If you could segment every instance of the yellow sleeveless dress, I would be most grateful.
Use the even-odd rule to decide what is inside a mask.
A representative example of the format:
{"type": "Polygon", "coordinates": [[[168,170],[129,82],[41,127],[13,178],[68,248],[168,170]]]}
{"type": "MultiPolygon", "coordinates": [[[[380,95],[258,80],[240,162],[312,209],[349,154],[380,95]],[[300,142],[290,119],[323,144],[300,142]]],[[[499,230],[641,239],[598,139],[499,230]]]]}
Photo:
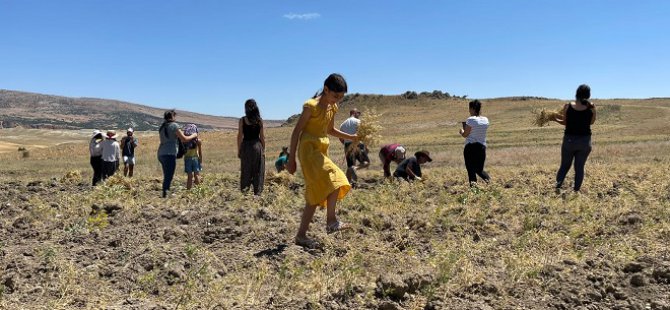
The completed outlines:
{"type": "Polygon", "coordinates": [[[339,188],[338,200],[344,198],[351,188],[351,187],[345,175],[339,167],[332,162],[328,156],[329,141],[328,134],[328,128],[330,123],[338,109],[338,105],[332,105],[325,109],[318,107],[318,101],[314,99],[310,99],[302,106],[311,109],[311,116],[304,128],[299,143],[298,156],[305,181],[305,194],[306,202],[310,205],[319,205],[326,208],[327,199],[328,195],[339,188]]]}

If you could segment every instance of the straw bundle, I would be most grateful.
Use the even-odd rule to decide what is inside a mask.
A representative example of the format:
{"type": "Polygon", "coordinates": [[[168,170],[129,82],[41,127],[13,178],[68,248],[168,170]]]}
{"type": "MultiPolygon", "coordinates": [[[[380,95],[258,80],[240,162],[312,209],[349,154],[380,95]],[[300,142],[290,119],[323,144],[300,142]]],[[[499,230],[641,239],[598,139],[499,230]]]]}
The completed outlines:
{"type": "Polygon", "coordinates": [[[82,176],[80,171],[78,170],[74,170],[72,171],[68,171],[60,180],[61,183],[68,184],[76,184],[82,182],[82,176]]]}
{"type": "Polygon", "coordinates": [[[281,185],[284,186],[288,186],[295,182],[293,176],[286,171],[281,171],[283,172],[275,173],[269,173],[266,177],[266,182],[273,184],[281,185]]]}
{"type": "Polygon", "coordinates": [[[129,178],[125,178],[121,173],[116,173],[116,174],[110,177],[106,180],[106,184],[110,186],[118,185],[121,186],[125,187],[127,189],[132,189],[132,183],[130,179],[129,178]]]}
{"type": "MultiPolygon", "coordinates": [[[[383,128],[380,124],[379,118],[382,116],[374,111],[370,111],[365,113],[364,113],[358,128],[357,130],[358,142],[363,143],[367,147],[371,147],[375,146],[380,141],[381,137],[380,133],[383,128]]],[[[361,151],[356,143],[351,143],[345,152],[349,155],[354,154],[354,155],[361,151]]]]}
{"type": "Polygon", "coordinates": [[[550,110],[544,108],[540,109],[535,109],[530,112],[535,115],[532,122],[534,126],[542,127],[562,116],[563,112],[562,107],[557,110],[550,110]]]}

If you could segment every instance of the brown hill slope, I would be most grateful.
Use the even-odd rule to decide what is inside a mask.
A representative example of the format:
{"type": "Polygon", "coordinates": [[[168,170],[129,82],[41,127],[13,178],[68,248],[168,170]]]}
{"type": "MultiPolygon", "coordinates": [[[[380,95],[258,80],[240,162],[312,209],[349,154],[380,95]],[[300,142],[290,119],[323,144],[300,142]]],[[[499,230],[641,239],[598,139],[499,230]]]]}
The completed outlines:
{"type": "MultiPolygon", "coordinates": [[[[156,129],[161,123],[164,109],[115,100],[92,98],[76,98],[6,90],[0,89],[0,128],[15,127],[76,129],[87,128],[123,128],[132,126],[139,130],[149,130],[156,129]]],[[[237,128],[237,118],[214,116],[178,110],[180,122],[194,123],[205,129],[232,129],[237,128]]],[[[267,121],[267,126],[279,126],[281,121],[267,121]]]]}

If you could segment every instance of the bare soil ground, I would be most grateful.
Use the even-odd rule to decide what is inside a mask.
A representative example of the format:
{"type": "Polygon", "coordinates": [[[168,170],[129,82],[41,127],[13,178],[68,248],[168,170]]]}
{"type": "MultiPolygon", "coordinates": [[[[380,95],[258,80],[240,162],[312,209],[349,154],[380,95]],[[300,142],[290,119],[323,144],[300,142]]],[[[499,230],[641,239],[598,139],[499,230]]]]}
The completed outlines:
{"type": "MultiPolygon", "coordinates": [[[[361,173],[362,182],[338,206],[340,219],[353,225],[353,230],[326,235],[324,211],[318,211],[309,233],[322,245],[305,249],[292,243],[304,202],[301,176],[268,174],[266,189],[260,198],[239,191],[233,132],[203,134],[205,149],[205,183],[188,192],[183,187],[184,177],[179,164],[172,198],[160,199],[160,168],[155,159],[156,137],[141,138],[135,179],[113,178],[103,185],[92,189],[85,142],[36,150],[27,159],[10,152],[0,156],[0,309],[670,309],[670,187],[667,131],[668,117],[660,108],[668,102],[620,102],[620,111],[605,112],[594,130],[594,151],[589,160],[583,193],[555,192],[552,183],[558,163],[561,131],[558,127],[532,128],[513,118],[538,103],[492,102],[487,113],[493,122],[487,168],[494,182],[469,189],[462,164],[462,139],[454,137],[462,104],[429,102],[408,106],[376,106],[392,125],[408,118],[404,110],[437,111],[424,122],[434,124],[402,132],[395,126],[387,126],[382,136],[407,144],[411,151],[427,147],[436,160],[424,168],[425,182],[412,184],[383,182],[379,162],[361,173]],[[630,130],[644,122],[645,132],[630,130]]],[[[286,140],[291,128],[268,129],[268,168],[286,140]]],[[[331,156],[342,165],[342,147],[333,143],[331,156]]],[[[569,173],[566,188],[573,184],[569,173]]]]}

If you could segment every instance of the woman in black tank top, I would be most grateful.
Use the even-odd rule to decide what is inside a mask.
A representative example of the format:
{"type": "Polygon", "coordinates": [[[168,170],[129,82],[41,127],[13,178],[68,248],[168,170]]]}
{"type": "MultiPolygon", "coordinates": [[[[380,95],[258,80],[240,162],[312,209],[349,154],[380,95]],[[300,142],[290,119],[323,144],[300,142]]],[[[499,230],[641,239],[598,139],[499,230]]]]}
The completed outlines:
{"type": "Polygon", "coordinates": [[[241,167],[240,188],[243,192],[253,185],[254,195],[260,195],[263,189],[265,166],[265,157],[264,153],[265,147],[265,140],[263,128],[263,123],[260,112],[254,99],[250,99],[245,102],[245,117],[240,118],[239,125],[237,142],[238,150],[238,157],[241,161],[241,167]]]}
{"type": "Polygon", "coordinates": [[[591,125],[595,123],[596,117],[596,108],[594,104],[589,101],[590,97],[590,87],[584,84],[579,86],[576,92],[576,101],[565,105],[562,116],[555,119],[556,122],[565,126],[565,130],[561,152],[561,164],[556,177],[556,191],[559,192],[562,186],[564,180],[574,159],[575,176],[574,191],[580,191],[584,176],[584,167],[587,159],[592,149],[591,140],[591,125]]]}

